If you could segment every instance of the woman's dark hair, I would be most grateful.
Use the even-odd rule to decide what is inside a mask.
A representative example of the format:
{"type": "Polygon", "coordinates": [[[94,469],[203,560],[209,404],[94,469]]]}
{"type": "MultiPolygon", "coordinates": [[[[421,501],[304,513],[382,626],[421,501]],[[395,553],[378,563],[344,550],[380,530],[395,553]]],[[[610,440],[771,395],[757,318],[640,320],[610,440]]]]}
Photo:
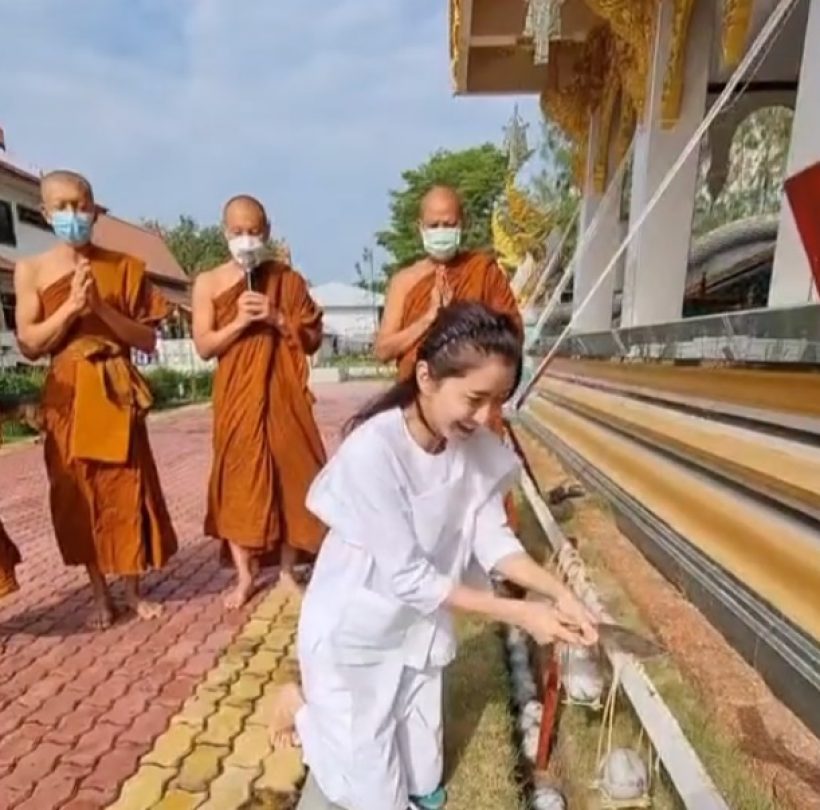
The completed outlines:
{"type": "MultiPolygon", "coordinates": [[[[479,359],[494,356],[500,356],[516,369],[514,391],[520,381],[522,370],[522,342],[519,330],[511,318],[476,302],[456,302],[440,310],[418,349],[416,362],[425,361],[434,380],[464,376],[476,366],[479,359]]],[[[399,407],[408,407],[419,394],[415,369],[412,374],[369,402],[348,421],[343,431],[346,435],[379,413],[399,407]]]]}

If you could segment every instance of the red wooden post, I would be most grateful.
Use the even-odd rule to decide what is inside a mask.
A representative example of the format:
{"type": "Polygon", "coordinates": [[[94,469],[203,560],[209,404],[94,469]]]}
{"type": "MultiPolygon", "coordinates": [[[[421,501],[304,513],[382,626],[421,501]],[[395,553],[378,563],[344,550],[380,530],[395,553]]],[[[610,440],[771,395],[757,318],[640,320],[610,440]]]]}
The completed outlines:
{"type": "Polygon", "coordinates": [[[559,668],[558,658],[554,644],[547,649],[542,649],[543,709],[539,733],[539,741],[535,764],[535,770],[540,771],[546,770],[550,759],[560,691],[559,668]]]}

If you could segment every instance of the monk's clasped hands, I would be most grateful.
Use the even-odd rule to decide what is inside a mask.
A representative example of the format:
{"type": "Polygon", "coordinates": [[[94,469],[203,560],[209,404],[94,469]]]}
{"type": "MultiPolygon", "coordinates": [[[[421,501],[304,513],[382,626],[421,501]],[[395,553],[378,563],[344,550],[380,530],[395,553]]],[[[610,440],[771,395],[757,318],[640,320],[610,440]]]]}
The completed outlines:
{"type": "Polygon", "coordinates": [[[237,303],[237,319],[243,327],[255,323],[266,323],[282,332],[286,327],[285,319],[281,311],[272,308],[270,299],[262,293],[251,291],[245,291],[239,297],[237,303]]]}
{"type": "Polygon", "coordinates": [[[72,276],[69,294],[66,300],[66,306],[70,314],[79,315],[90,306],[90,295],[96,290],[90,268],[90,263],[85,259],[80,259],[75,266],[74,272],[72,276]]]}
{"type": "Polygon", "coordinates": [[[441,266],[436,266],[435,271],[435,278],[432,290],[430,296],[430,306],[428,310],[427,317],[429,321],[434,320],[440,309],[449,305],[453,299],[453,292],[446,276],[446,269],[441,266]]]}

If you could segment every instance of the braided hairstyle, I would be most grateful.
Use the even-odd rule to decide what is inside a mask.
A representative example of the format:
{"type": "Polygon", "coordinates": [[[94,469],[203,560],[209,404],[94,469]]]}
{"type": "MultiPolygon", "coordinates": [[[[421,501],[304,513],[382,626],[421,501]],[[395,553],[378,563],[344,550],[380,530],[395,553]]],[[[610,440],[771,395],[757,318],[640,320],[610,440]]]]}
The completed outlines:
{"type": "MultiPolygon", "coordinates": [[[[522,349],[519,335],[512,319],[477,302],[456,302],[440,310],[418,349],[416,362],[425,361],[431,377],[438,381],[455,377],[462,377],[475,368],[487,357],[496,356],[504,359],[516,369],[514,390],[519,386],[522,370],[522,349]]],[[[343,430],[345,435],[380,413],[397,407],[404,408],[412,404],[419,394],[417,379],[415,372],[368,403],[351,418],[343,430]]]]}

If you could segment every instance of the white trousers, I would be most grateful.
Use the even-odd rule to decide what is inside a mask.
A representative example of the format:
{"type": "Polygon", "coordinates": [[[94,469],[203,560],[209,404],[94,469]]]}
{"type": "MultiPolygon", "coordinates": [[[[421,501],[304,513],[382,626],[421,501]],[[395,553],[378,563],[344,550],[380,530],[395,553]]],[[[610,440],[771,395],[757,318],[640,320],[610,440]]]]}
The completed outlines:
{"type": "Polygon", "coordinates": [[[297,716],[296,722],[307,766],[326,799],[346,810],[408,810],[408,795],[427,795],[441,784],[443,768],[442,673],[440,667],[422,671],[408,668],[395,659],[368,665],[342,665],[334,658],[329,644],[324,640],[305,644],[299,635],[299,658],[306,704],[297,716]]]}

